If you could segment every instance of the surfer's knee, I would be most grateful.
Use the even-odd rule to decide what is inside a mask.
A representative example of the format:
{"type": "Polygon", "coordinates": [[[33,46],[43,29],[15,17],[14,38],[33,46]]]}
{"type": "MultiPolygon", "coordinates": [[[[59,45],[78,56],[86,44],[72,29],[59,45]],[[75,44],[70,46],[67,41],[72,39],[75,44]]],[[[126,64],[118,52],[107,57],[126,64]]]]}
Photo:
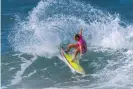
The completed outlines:
{"type": "Polygon", "coordinates": [[[70,44],[69,43],[68,48],[77,48],[77,44],[70,44]]]}
{"type": "Polygon", "coordinates": [[[68,48],[71,48],[72,46],[72,44],[70,44],[69,43],[68,48]]]}

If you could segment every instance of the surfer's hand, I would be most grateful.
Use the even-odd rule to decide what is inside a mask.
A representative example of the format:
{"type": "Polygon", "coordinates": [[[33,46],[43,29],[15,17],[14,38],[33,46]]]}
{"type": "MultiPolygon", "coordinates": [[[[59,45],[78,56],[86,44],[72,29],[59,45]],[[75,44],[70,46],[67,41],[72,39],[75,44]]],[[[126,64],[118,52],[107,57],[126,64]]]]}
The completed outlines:
{"type": "Polygon", "coordinates": [[[80,31],[81,31],[82,33],[83,29],[82,27],[80,31]]]}
{"type": "Polygon", "coordinates": [[[80,50],[80,56],[82,56],[83,55],[82,48],[80,48],[81,52],[80,50]]]}
{"type": "Polygon", "coordinates": [[[81,28],[79,34],[82,35],[83,28],[81,28]]]}

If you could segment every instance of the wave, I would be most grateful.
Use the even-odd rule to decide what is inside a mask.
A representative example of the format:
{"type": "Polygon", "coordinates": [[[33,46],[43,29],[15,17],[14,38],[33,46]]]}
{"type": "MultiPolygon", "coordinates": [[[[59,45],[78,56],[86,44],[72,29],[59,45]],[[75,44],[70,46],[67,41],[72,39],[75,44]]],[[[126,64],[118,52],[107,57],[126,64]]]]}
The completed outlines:
{"type": "Polygon", "coordinates": [[[112,15],[107,12],[96,9],[92,6],[88,4],[84,4],[79,2],[73,1],[67,1],[61,0],[60,2],[57,0],[49,0],[45,1],[40,1],[36,7],[30,12],[29,11],[29,16],[24,20],[23,21],[19,19],[15,27],[15,31],[13,32],[9,38],[10,42],[15,50],[18,51],[26,52],[30,53],[34,53],[38,55],[51,55],[56,54],[57,50],[57,47],[63,43],[73,42],[72,40],[74,33],[77,33],[82,26],[84,29],[84,36],[87,41],[90,44],[87,46],[97,46],[106,47],[114,49],[122,49],[120,48],[132,49],[133,47],[133,30],[132,32],[133,27],[132,25],[128,25],[120,20],[119,14],[112,15]],[[121,23],[123,23],[127,26],[122,26],[121,23]]]}
{"type": "MultiPolygon", "coordinates": [[[[127,88],[130,84],[132,88],[132,78],[133,74],[130,72],[133,68],[133,25],[128,24],[122,21],[119,14],[111,14],[107,11],[103,11],[98,8],[91,5],[80,2],[73,0],[47,0],[45,1],[41,0],[36,7],[34,7],[32,11],[30,11],[28,16],[23,20],[17,16],[16,17],[17,20],[12,32],[9,36],[9,40],[12,47],[15,51],[18,51],[23,53],[30,54],[38,56],[51,58],[51,57],[55,56],[59,57],[59,49],[60,45],[66,45],[73,42],[73,35],[78,32],[80,28],[84,28],[83,36],[87,42],[88,47],[88,51],[86,55],[83,59],[84,61],[87,60],[88,65],[87,63],[84,70],[88,71],[93,70],[87,73],[93,73],[86,75],[94,77],[92,79],[94,83],[89,84],[90,77],[82,81],[82,79],[75,83],[74,83],[76,87],[81,87],[75,84],[82,83],[85,87],[90,88],[113,88],[115,87],[122,88],[120,87],[127,88]],[[92,52],[93,56],[89,56],[92,52]],[[89,59],[90,63],[88,63],[89,59]]],[[[15,75],[21,79],[20,76],[23,74],[27,67],[28,67],[33,63],[31,61],[28,66],[21,69],[21,73],[19,76],[19,70],[15,75]]],[[[71,89],[71,84],[67,83],[64,83],[64,85],[69,85],[71,89]]],[[[11,81],[16,81],[15,79],[11,81]]],[[[61,87],[63,84],[61,82],[61,87]]],[[[34,59],[34,61],[36,60],[38,59],[34,59]]],[[[20,65],[22,66],[26,64],[20,65]]],[[[73,83],[73,81],[69,83],[73,83]]]]}

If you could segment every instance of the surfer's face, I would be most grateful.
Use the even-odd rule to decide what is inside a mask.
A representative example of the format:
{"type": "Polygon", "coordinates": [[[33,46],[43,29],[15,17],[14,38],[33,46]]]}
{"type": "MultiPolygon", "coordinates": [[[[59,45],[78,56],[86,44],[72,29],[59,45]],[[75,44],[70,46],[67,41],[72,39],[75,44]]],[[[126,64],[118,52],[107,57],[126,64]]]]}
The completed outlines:
{"type": "Polygon", "coordinates": [[[74,40],[77,41],[79,40],[79,37],[74,37],[74,40]]]}
{"type": "Polygon", "coordinates": [[[74,39],[75,41],[79,41],[79,34],[75,34],[74,39]]]}

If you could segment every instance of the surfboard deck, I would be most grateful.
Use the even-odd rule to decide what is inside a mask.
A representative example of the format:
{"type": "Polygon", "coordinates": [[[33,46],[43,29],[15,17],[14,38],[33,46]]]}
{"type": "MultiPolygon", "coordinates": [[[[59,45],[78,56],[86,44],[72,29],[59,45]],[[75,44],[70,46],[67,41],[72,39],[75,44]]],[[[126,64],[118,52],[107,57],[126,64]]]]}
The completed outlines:
{"type": "Polygon", "coordinates": [[[72,57],[73,59],[72,55],[65,52],[63,47],[61,47],[61,54],[63,57],[65,62],[69,67],[71,70],[76,72],[80,74],[85,74],[85,72],[81,65],[79,64],[79,60],[77,58],[73,63],[72,61],[72,57]]]}

